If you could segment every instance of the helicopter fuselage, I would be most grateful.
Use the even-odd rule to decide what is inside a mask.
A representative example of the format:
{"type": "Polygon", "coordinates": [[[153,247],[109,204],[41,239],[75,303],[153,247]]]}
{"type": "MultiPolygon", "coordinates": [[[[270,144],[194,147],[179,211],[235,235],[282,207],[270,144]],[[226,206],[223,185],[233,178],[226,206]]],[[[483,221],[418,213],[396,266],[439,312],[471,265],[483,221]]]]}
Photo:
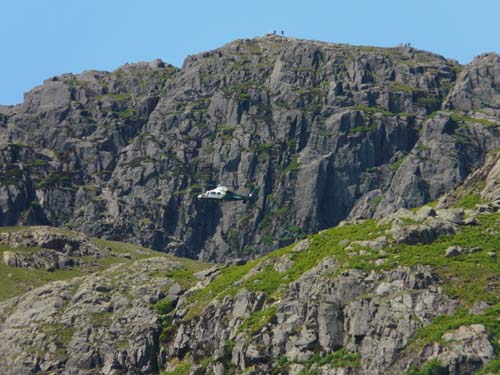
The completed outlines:
{"type": "Polygon", "coordinates": [[[198,199],[208,199],[223,200],[226,195],[228,190],[225,188],[221,187],[217,187],[217,188],[211,190],[207,190],[207,191],[197,196],[198,199]]]}
{"type": "Polygon", "coordinates": [[[243,201],[245,204],[248,200],[254,202],[257,197],[258,189],[254,189],[249,195],[245,195],[237,194],[229,190],[224,186],[219,186],[216,188],[211,190],[207,190],[207,191],[197,196],[198,199],[203,199],[225,201],[243,201]]]}

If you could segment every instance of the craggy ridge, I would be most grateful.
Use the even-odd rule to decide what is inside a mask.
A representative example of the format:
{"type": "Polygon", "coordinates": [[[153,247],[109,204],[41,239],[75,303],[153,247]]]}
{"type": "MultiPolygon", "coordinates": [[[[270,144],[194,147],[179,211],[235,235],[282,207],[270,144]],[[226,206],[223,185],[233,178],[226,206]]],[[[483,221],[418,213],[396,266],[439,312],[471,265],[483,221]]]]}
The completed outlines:
{"type": "Polygon", "coordinates": [[[433,54],[408,47],[383,48],[350,46],[271,36],[235,41],[218,49],[188,57],[181,70],[159,61],[126,65],[113,72],[88,71],[78,75],[67,74],[49,79],[26,95],[24,103],[13,107],[0,107],[0,220],[2,225],[45,224],[70,227],[94,236],[127,241],[183,256],[218,261],[239,257],[253,258],[319,230],[334,226],[347,217],[382,217],[402,207],[413,208],[433,200],[463,182],[466,176],[481,165],[488,151],[498,148],[498,55],[482,55],[466,66],[433,54]],[[220,183],[233,186],[242,192],[256,185],[262,189],[257,205],[213,205],[195,201],[194,196],[208,185],[220,183]]]}

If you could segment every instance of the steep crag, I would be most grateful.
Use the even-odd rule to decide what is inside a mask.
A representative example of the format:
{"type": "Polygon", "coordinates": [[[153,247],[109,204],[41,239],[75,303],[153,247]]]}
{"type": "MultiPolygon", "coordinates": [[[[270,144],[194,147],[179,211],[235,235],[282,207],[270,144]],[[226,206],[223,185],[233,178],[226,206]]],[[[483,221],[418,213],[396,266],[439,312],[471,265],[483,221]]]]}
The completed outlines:
{"type": "Polygon", "coordinates": [[[24,103],[11,107],[0,107],[0,225],[39,224],[70,227],[90,235],[127,241],[183,256],[219,261],[237,257],[254,258],[316,231],[336,225],[345,218],[383,217],[401,207],[412,208],[436,199],[464,181],[469,174],[482,165],[488,152],[499,147],[499,56],[492,54],[482,55],[465,67],[437,55],[407,47],[383,48],[350,46],[270,36],[246,40],[238,40],[218,49],[188,57],[180,70],[161,61],[126,65],[111,73],[90,71],[77,75],[67,74],[50,79],[26,94],[24,103]],[[211,184],[225,184],[240,192],[259,185],[261,195],[254,206],[235,203],[221,205],[197,201],[193,196],[211,184]]]}

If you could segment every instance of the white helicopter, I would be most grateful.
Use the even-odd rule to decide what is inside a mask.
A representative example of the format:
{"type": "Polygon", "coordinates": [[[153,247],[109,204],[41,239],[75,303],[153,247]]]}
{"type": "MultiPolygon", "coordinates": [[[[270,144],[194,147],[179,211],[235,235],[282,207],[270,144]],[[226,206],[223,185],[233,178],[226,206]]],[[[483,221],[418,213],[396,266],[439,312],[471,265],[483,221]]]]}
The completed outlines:
{"type": "Polygon", "coordinates": [[[226,187],[222,185],[218,185],[215,189],[209,190],[197,196],[198,199],[203,199],[223,201],[243,201],[244,204],[248,202],[252,203],[257,200],[258,196],[259,189],[255,188],[247,195],[238,194],[231,191],[226,187]]]}

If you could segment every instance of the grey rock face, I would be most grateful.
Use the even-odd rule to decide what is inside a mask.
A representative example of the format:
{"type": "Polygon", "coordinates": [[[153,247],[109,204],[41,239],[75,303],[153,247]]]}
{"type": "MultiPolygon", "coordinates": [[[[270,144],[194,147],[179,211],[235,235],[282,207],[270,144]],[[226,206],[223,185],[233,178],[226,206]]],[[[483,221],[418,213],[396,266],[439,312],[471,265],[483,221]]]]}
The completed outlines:
{"type": "MultiPolygon", "coordinates": [[[[481,325],[464,326],[444,333],[442,342],[423,345],[415,352],[410,345],[417,330],[433,322],[435,317],[454,313],[461,303],[458,299],[447,297],[443,290],[441,281],[428,266],[400,267],[385,271],[367,273],[359,270],[339,271],[335,257],[327,257],[316,266],[269,298],[261,292],[251,292],[243,289],[222,299],[214,298],[205,310],[195,317],[186,315],[192,303],[197,303],[189,298],[181,298],[173,318],[175,333],[166,344],[169,358],[182,358],[187,351],[193,356],[195,370],[202,358],[211,357],[213,366],[239,373],[298,373],[311,370],[309,360],[344,350],[343,356],[358,354],[359,362],[338,367],[336,363],[311,365],[315,372],[329,374],[403,374],[413,366],[420,367],[434,358],[451,373],[472,375],[495,356],[486,328],[481,325]]],[[[436,233],[449,234],[461,231],[460,227],[466,224],[462,217],[469,213],[459,209],[436,209],[426,206],[415,212],[403,209],[379,222],[393,238],[394,242],[415,243],[431,243],[435,238],[436,233]]],[[[280,273],[289,260],[293,263],[294,255],[306,251],[310,244],[308,240],[300,242],[286,255],[265,260],[245,273],[235,286],[249,280],[258,280],[259,273],[271,268],[280,273]]],[[[384,257],[389,236],[381,236],[371,241],[339,241],[346,251],[362,248],[376,250],[384,257]]],[[[451,246],[443,256],[465,255],[480,251],[478,247],[466,248],[451,246]]],[[[483,302],[471,309],[471,314],[481,314],[491,306],[483,302]]]]}
{"type": "Polygon", "coordinates": [[[40,269],[44,269],[48,271],[52,271],[56,269],[70,269],[74,264],[73,260],[57,252],[50,250],[40,250],[33,253],[26,254],[7,251],[3,252],[3,260],[4,264],[13,267],[18,267],[40,269]]]}
{"type": "Polygon", "coordinates": [[[87,236],[79,233],[61,230],[48,227],[30,227],[23,230],[8,231],[0,233],[0,244],[14,248],[30,248],[39,247],[54,250],[68,255],[101,257],[104,251],[94,245],[87,236]]]}
{"type": "Polygon", "coordinates": [[[496,153],[494,156],[490,156],[489,162],[484,165],[479,171],[478,175],[482,177],[485,183],[485,187],[481,192],[481,196],[485,201],[490,202],[494,202],[498,203],[500,200],[500,154],[496,153]],[[480,175],[482,171],[483,176],[480,175]]]}
{"type": "MultiPolygon", "coordinates": [[[[371,240],[340,240],[341,236],[332,238],[340,251],[316,260],[314,268],[307,257],[315,258],[318,240],[328,245],[330,230],[299,242],[295,246],[255,262],[234,261],[239,266],[217,265],[194,274],[184,273],[183,261],[164,256],[118,264],[105,271],[67,281],[53,282],[0,304],[0,373],[10,375],[44,371],[56,375],[124,374],[137,375],[172,370],[180,363],[191,366],[189,374],[255,374],[316,372],[320,374],[404,374],[412,366],[419,367],[435,358],[452,373],[464,374],[475,373],[495,356],[487,330],[481,325],[469,325],[445,332],[441,341],[413,345],[416,331],[434,322],[437,316],[453,314],[462,304],[459,299],[447,296],[444,291],[447,286],[429,266],[404,267],[391,262],[392,269],[377,267],[369,272],[345,267],[345,256],[348,262],[359,254],[373,254],[372,264],[381,267],[393,251],[392,243],[398,242],[396,228],[413,234],[405,237],[417,243],[427,243],[427,231],[451,228],[457,232],[465,222],[461,218],[469,213],[462,210],[424,207],[415,212],[403,209],[379,222],[378,237],[372,232],[371,240]],[[272,283],[277,273],[283,282],[277,290],[272,283]],[[195,287],[186,292],[186,281],[195,287]]],[[[0,233],[4,245],[20,244],[20,250],[44,243],[53,248],[42,250],[60,255],[60,241],[82,241],[74,251],[85,248],[87,236],[42,227],[34,230],[0,233]]],[[[489,304],[478,301],[469,314],[488,314],[489,304]]],[[[449,250],[465,256],[482,249],[453,247],[449,250]]],[[[4,261],[21,261],[15,249],[4,253],[4,261]]],[[[207,267],[198,263],[191,270],[207,267]]]]}
{"type": "Polygon", "coordinates": [[[493,133],[486,135],[489,131],[481,126],[476,126],[471,118],[471,127],[468,123],[469,119],[464,119],[445,112],[438,112],[435,116],[424,122],[420,139],[408,155],[403,159],[392,180],[391,185],[383,196],[374,214],[375,217],[381,218],[401,207],[409,208],[420,206],[431,200],[435,200],[465,180],[469,173],[482,166],[485,154],[480,150],[484,148],[493,150],[499,139],[493,133]],[[481,144],[468,143],[467,139],[477,137],[482,139],[481,144]]]}
{"type": "Polygon", "coordinates": [[[158,371],[161,359],[159,344],[161,321],[151,305],[166,296],[168,290],[176,285],[174,281],[161,276],[161,272],[180,266],[174,261],[159,257],[138,261],[128,266],[120,264],[101,274],[78,278],[69,281],[53,282],[21,296],[0,303],[0,372],[6,375],[15,375],[42,372],[65,375],[104,374],[126,374],[130,375],[149,374],[158,371]]]}
{"type": "Polygon", "coordinates": [[[477,225],[479,222],[476,216],[480,213],[487,212],[491,213],[496,212],[500,209],[500,153],[496,152],[491,152],[487,157],[483,165],[468,176],[462,185],[457,189],[451,191],[442,196],[437,203],[437,207],[447,208],[451,207],[464,197],[471,194],[475,194],[485,203],[475,204],[474,208],[459,212],[454,213],[458,221],[463,220],[464,225],[477,225]]]}
{"type": "Polygon", "coordinates": [[[487,53],[477,57],[468,65],[461,72],[454,87],[443,105],[447,108],[467,111],[477,109],[483,110],[496,115],[500,114],[500,87],[498,84],[500,76],[500,57],[495,53],[487,53]]]}
{"type": "MultiPolygon", "coordinates": [[[[284,296],[278,301],[271,302],[276,315],[259,329],[249,335],[239,328],[244,320],[253,313],[270,308],[269,304],[263,305],[262,293],[241,292],[234,297],[227,297],[219,302],[214,301],[200,317],[188,322],[183,321],[182,301],[173,324],[178,327],[177,334],[168,347],[169,355],[176,357],[188,349],[197,358],[212,357],[216,363],[218,358],[222,359],[227,342],[235,342],[232,352],[232,363],[242,372],[251,366],[256,373],[269,373],[276,362],[276,358],[286,357],[291,364],[290,371],[301,371],[300,363],[312,357],[314,353],[330,353],[347,346],[348,351],[361,353],[361,368],[351,373],[376,374],[390,373],[392,367],[399,363],[398,357],[415,331],[432,320],[434,316],[450,313],[458,306],[458,302],[448,298],[443,294],[436,277],[426,267],[400,268],[377,275],[368,275],[359,271],[350,271],[334,279],[324,278],[324,274],[333,270],[335,262],[327,258],[323,263],[305,274],[298,280],[289,285],[284,296]]],[[[320,373],[347,374],[356,369],[348,368],[332,368],[325,366],[320,373]]]]}
{"type": "Polygon", "coordinates": [[[446,248],[445,255],[447,257],[453,257],[462,255],[466,253],[466,251],[464,248],[457,246],[450,246],[447,250],[446,248]]]}
{"type": "Polygon", "coordinates": [[[456,227],[452,224],[444,220],[430,219],[421,224],[410,225],[405,227],[393,226],[390,233],[394,235],[394,239],[397,243],[416,244],[420,243],[427,244],[432,243],[439,235],[451,235],[456,233],[456,227]]]}
{"type": "Polygon", "coordinates": [[[442,336],[444,344],[433,343],[425,347],[415,360],[411,361],[413,365],[420,365],[429,358],[436,359],[448,369],[449,373],[462,374],[472,374],[476,372],[486,363],[493,358],[494,352],[488,337],[488,333],[484,326],[480,324],[475,324],[468,326],[462,326],[455,330],[446,333],[442,336]]]}
{"type": "Polygon", "coordinates": [[[68,74],[52,78],[26,95],[23,105],[0,108],[0,225],[33,224],[68,225],[90,235],[133,242],[178,255],[209,260],[224,260],[237,257],[252,258],[319,230],[335,225],[345,218],[383,217],[401,207],[412,208],[434,199],[461,183],[484,159],[487,152],[500,146],[495,119],[487,114],[450,112],[445,109],[481,109],[487,97],[496,98],[498,88],[478,89],[495,80],[498,63],[493,56],[480,58],[464,69],[457,82],[458,63],[412,48],[388,48],[358,47],[269,36],[250,40],[239,40],[212,51],[188,57],[180,70],[160,61],[126,65],[111,73],[90,71],[77,75],[68,74]],[[262,193],[254,206],[231,203],[221,205],[198,201],[193,197],[208,184],[229,184],[240,193],[259,185],[262,193]],[[485,66],[474,76],[476,66],[485,66]]]}

